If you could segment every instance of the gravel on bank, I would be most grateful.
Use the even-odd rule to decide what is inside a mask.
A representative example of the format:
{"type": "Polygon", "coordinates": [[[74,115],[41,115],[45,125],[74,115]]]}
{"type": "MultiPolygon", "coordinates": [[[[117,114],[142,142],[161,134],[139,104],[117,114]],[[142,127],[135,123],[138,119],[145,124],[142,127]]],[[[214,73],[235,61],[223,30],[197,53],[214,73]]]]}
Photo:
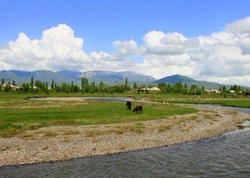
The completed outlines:
{"type": "Polygon", "coordinates": [[[242,127],[241,123],[250,118],[250,115],[242,112],[222,109],[201,109],[198,113],[179,116],[170,117],[158,120],[102,125],[76,126],[53,126],[29,131],[17,136],[9,138],[4,138],[0,137],[0,167],[6,165],[12,165],[51,161],[64,160],[79,157],[108,154],[127,151],[131,151],[155,147],[179,143],[217,136],[223,133],[231,131],[242,127]]]}

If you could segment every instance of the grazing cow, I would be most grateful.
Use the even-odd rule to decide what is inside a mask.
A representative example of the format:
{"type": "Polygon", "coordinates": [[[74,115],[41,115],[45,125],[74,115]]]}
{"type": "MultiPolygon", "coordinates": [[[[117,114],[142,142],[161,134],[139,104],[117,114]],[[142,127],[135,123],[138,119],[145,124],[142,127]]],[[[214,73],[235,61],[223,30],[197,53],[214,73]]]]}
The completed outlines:
{"type": "Polygon", "coordinates": [[[126,104],[126,109],[127,107],[130,111],[131,109],[132,102],[131,101],[127,101],[126,104]]]}
{"type": "Polygon", "coordinates": [[[141,113],[142,115],[142,106],[140,105],[138,106],[137,106],[133,109],[133,113],[134,111],[137,115],[137,113],[141,113]]]}

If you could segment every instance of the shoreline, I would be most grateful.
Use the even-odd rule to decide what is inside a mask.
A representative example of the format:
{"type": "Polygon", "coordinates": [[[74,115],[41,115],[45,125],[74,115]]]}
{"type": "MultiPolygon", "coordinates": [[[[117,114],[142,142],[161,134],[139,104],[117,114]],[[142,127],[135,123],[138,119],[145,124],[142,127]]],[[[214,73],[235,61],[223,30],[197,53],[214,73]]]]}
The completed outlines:
{"type": "Polygon", "coordinates": [[[139,122],[121,123],[102,125],[74,126],[54,126],[28,131],[26,133],[10,138],[4,138],[0,137],[0,167],[14,165],[61,161],[99,155],[105,155],[123,152],[135,151],[176,144],[208,138],[218,136],[224,133],[229,132],[241,127],[242,122],[250,118],[250,114],[224,109],[202,109],[196,114],[192,114],[173,116],[158,120],[143,121],[139,122]]]}

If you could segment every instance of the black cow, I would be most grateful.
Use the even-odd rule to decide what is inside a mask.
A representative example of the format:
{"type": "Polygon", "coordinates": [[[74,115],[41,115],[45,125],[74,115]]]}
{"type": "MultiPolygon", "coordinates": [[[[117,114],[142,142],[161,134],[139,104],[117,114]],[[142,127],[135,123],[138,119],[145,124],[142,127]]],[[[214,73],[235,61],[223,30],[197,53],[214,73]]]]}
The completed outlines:
{"type": "Polygon", "coordinates": [[[126,104],[126,109],[127,107],[130,111],[131,109],[132,102],[131,101],[127,101],[126,104]]]}
{"type": "Polygon", "coordinates": [[[136,106],[133,110],[133,113],[134,111],[137,115],[137,113],[141,113],[142,115],[142,109],[143,111],[142,105],[140,105],[136,106]]]}

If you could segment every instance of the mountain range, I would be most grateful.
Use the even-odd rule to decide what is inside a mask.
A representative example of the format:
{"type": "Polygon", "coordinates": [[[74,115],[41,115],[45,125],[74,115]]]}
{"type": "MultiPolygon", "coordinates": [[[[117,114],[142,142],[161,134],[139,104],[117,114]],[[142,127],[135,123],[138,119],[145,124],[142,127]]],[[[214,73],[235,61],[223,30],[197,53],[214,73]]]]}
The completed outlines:
{"type": "Polygon", "coordinates": [[[82,77],[86,77],[91,82],[98,82],[102,81],[106,83],[113,84],[124,83],[126,77],[131,84],[135,82],[139,84],[151,84],[166,83],[173,84],[178,82],[185,83],[190,86],[190,85],[195,84],[199,86],[203,86],[206,88],[218,88],[222,86],[221,84],[213,82],[195,80],[189,77],[177,74],[165,77],[158,80],[150,76],[136,73],[130,71],[118,72],[99,70],[95,70],[83,72],[64,70],[56,72],[45,70],[30,71],[8,70],[2,70],[0,73],[0,79],[4,78],[6,82],[15,80],[19,84],[25,82],[29,82],[31,77],[34,77],[35,80],[47,81],[50,82],[54,79],[59,84],[64,82],[68,83],[72,81],[77,84],[80,84],[82,77]]]}
{"type": "Polygon", "coordinates": [[[83,72],[71,71],[65,70],[56,72],[44,70],[40,70],[28,72],[28,71],[11,70],[7,71],[8,70],[4,70],[0,71],[0,79],[4,78],[6,82],[15,80],[18,84],[20,84],[24,82],[29,82],[31,77],[34,77],[35,80],[47,81],[50,82],[54,79],[59,84],[64,82],[68,83],[73,81],[75,83],[80,84],[81,80],[82,77],[86,77],[91,82],[98,82],[102,81],[106,83],[113,84],[120,83],[124,83],[125,79],[127,78],[130,83],[146,84],[155,81],[155,78],[154,78],[150,76],[140,74],[133,72],[128,71],[122,72],[116,72],[99,70],[95,70],[83,72]]]}

